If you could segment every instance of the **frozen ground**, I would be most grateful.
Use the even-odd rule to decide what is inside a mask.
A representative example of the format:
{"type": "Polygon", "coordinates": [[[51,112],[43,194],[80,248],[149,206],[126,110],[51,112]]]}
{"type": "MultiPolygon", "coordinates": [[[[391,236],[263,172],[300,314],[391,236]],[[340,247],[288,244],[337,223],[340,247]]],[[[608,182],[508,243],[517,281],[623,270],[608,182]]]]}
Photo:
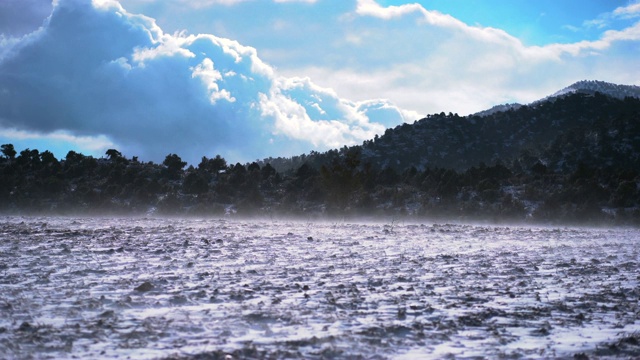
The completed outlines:
{"type": "Polygon", "coordinates": [[[36,218],[0,217],[0,359],[80,358],[218,359],[230,354],[235,358],[443,358],[640,357],[640,286],[640,230],[558,229],[448,225],[372,224],[143,219],[36,218]]]}

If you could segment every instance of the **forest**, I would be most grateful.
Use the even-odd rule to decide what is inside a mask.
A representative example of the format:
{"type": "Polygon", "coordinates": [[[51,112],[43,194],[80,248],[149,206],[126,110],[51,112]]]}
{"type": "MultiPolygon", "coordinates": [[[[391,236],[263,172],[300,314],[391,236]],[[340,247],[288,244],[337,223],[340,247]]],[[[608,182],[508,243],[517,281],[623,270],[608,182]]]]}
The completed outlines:
{"type": "Polygon", "coordinates": [[[437,114],[411,124],[404,124],[361,145],[287,158],[271,158],[244,164],[229,164],[220,154],[212,158],[203,157],[197,166],[189,165],[176,154],[168,154],[162,163],[144,162],[135,157],[128,158],[115,149],[109,149],[100,159],[70,151],[64,159],[58,159],[48,150],[25,149],[18,153],[12,144],[3,144],[0,160],[0,212],[7,214],[181,216],[234,216],[293,217],[305,219],[367,218],[512,223],[603,225],[640,225],[640,99],[617,100],[601,95],[577,94],[535,107],[525,107],[484,117],[437,114]],[[529,131],[519,131],[526,125],[514,123],[515,119],[528,122],[529,131]],[[525,138],[513,137],[520,132],[525,138]]]}

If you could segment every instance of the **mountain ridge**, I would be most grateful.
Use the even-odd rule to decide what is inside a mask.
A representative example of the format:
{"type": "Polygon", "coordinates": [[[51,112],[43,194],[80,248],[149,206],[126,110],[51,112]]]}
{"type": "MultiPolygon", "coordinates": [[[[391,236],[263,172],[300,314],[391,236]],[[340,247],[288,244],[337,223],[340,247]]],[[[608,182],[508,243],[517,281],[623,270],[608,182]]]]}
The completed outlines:
{"type": "MultiPolygon", "coordinates": [[[[542,102],[552,100],[559,97],[578,92],[592,95],[597,92],[619,99],[623,99],[628,96],[631,97],[640,98],[640,86],[618,84],[595,80],[580,80],[550,95],[527,104],[527,106],[533,106],[542,102]]],[[[508,103],[504,104],[499,104],[485,110],[473,114],[471,115],[485,116],[500,112],[518,109],[526,105],[518,103],[508,103]]]]}
{"type": "Polygon", "coordinates": [[[596,92],[619,99],[623,99],[626,97],[631,97],[640,98],[640,86],[618,84],[595,80],[582,80],[562,89],[551,95],[538,101],[565,95],[569,93],[581,92],[592,94],[596,92]]]}

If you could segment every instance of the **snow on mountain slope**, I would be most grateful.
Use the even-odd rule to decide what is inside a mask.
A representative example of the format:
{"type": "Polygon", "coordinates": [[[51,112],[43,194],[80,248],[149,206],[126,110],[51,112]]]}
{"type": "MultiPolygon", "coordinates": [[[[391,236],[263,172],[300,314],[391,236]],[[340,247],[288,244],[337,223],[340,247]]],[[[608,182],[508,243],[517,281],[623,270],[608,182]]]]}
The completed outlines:
{"type": "Polygon", "coordinates": [[[623,99],[628,96],[631,97],[640,98],[640,86],[615,84],[601,81],[592,81],[584,80],[575,83],[549,96],[546,99],[562,96],[566,94],[578,92],[592,93],[599,92],[606,95],[620,99],[623,99]]]}
{"type": "MultiPolygon", "coordinates": [[[[619,99],[623,99],[626,97],[640,98],[640,86],[615,84],[602,81],[590,80],[583,80],[575,83],[539,100],[537,100],[528,105],[537,105],[543,102],[574,93],[579,92],[590,94],[597,92],[601,93],[605,95],[619,99]]],[[[514,109],[517,109],[523,105],[516,103],[511,104],[503,104],[497,105],[489,109],[473,114],[482,117],[514,109]]]]}

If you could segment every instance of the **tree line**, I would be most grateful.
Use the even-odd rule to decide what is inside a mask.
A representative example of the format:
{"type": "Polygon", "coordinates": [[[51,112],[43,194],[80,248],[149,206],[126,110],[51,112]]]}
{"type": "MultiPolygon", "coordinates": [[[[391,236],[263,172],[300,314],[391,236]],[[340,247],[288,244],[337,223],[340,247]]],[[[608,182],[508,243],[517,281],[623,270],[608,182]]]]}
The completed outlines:
{"type": "Polygon", "coordinates": [[[0,211],[6,214],[90,214],[228,216],[287,216],[307,218],[321,218],[363,216],[374,218],[402,217],[428,220],[552,223],[583,224],[620,224],[637,226],[640,222],[640,174],[634,168],[595,166],[580,162],[570,171],[562,171],[538,161],[532,165],[518,158],[508,163],[479,164],[462,171],[438,167],[419,169],[412,166],[400,171],[390,166],[378,167],[363,159],[360,147],[347,147],[322,154],[323,161],[306,161],[294,168],[279,171],[268,162],[229,164],[220,154],[212,158],[203,157],[197,166],[189,166],[176,154],[168,154],[162,163],[142,162],[137,157],[127,158],[115,149],[107,150],[104,157],[96,158],[71,151],[60,161],[50,152],[26,149],[17,153],[12,144],[3,144],[0,160],[0,211]]]}

